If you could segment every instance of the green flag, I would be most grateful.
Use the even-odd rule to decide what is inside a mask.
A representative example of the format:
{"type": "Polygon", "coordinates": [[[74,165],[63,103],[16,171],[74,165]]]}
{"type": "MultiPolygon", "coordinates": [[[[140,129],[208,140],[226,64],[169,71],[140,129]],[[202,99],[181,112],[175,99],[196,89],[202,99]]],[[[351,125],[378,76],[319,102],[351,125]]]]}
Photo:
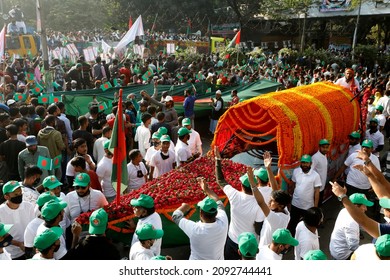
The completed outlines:
{"type": "Polygon", "coordinates": [[[43,104],[49,104],[50,100],[50,96],[47,94],[43,95],[38,96],[38,103],[43,104]]]}
{"type": "Polygon", "coordinates": [[[22,101],[22,102],[26,100],[27,99],[27,95],[25,94],[18,93],[14,94],[14,100],[17,101],[22,101]]]}
{"type": "Polygon", "coordinates": [[[62,155],[61,154],[57,156],[52,160],[53,169],[61,168],[62,155]]]}
{"type": "Polygon", "coordinates": [[[52,170],[52,167],[53,163],[52,159],[41,156],[39,156],[38,159],[37,166],[42,169],[45,170],[52,170]]]}
{"type": "Polygon", "coordinates": [[[112,86],[110,82],[107,82],[103,84],[99,87],[104,91],[105,91],[111,88],[112,88],[112,86]]]}
{"type": "Polygon", "coordinates": [[[158,66],[160,67],[157,67],[157,73],[159,73],[165,70],[166,69],[162,66],[158,66]]]}
{"type": "Polygon", "coordinates": [[[32,93],[36,95],[42,92],[44,88],[38,83],[37,82],[35,83],[36,87],[32,90],[32,93]]]}
{"type": "Polygon", "coordinates": [[[196,79],[200,81],[203,80],[203,74],[199,73],[197,74],[196,75],[196,79]]]}
{"type": "MultiPolygon", "coordinates": [[[[118,79],[114,79],[113,82],[114,83],[114,87],[119,87],[122,86],[118,83],[118,79]]],[[[120,79],[119,78],[119,80],[120,80],[120,79]]]]}
{"type": "Polygon", "coordinates": [[[56,90],[59,90],[61,86],[55,81],[54,82],[53,80],[52,85],[56,90]]]}
{"type": "Polygon", "coordinates": [[[62,97],[60,96],[55,96],[51,95],[49,98],[49,102],[50,104],[60,102],[62,102],[62,97]]]}
{"type": "Polygon", "coordinates": [[[134,73],[138,75],[139,73],[140,75],[140,70],[138,66],[139,65],[135,65],[134,70],[133,68],[134,73]]]}
{"type": "Polygon", "coordinates": [[[146,71],[142,77],[143,80],[146,81],[153,75],[153,71],[149,69],[147,72],[146,71]]]}
{"type": "Polygon", "coordinates": [[[26,75],[26,80],[29,82],[34,80],[35,78],[34,73],[27,72],[26,75]]]}
{"type": "Polygon", "coordinates": [[[176,79],[177,78],[181,81],[183,81],[184,77],[179,73],[176,75],[176,79]]]}
{"type": "Polygon", "coordinates": [[[209,87],[206,91],[206,93],[211,93],[212,91],[211,87],[210,89],[209,87]]]}
{"type": "Polygon", "coordinates": [[[0,93],[0,101],[4,101],[4,94],[0,93]]]}
{"type": "Polygon", "coordinates": [[[106,103],[104,102],[102,102],[102,103],[98,105],[98,111],[100,112],[104,112],[108,107],[106,103]]]}

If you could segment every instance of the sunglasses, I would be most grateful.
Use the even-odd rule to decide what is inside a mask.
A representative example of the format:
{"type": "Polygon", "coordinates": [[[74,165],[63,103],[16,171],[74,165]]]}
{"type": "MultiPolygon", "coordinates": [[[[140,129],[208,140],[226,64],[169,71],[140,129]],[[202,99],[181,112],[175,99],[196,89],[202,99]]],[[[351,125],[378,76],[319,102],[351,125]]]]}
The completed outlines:
{"type": "Polygon", "coordinates": [[[89,186],[74,186],[75,189],[85,189],[89,186]]]}

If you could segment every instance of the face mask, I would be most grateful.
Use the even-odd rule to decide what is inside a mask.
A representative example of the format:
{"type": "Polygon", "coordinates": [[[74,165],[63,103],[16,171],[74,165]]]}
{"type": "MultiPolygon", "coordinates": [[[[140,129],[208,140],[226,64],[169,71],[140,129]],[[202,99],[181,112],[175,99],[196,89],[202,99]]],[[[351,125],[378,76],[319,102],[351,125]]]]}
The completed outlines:
{"type": "Polygon", "coordinates": [[[161,156],[162,159],[165,160],[169,158],[169,153],[166,153],[166,154],[162,152],[160,152],[161,156]]]}
{"type": "Polygon", "coordinates": [[[282,255],[285,255],[289,250],[288,249],[285,249],[279,253],[282,255]]]}
{"type": "Polygon", "coordinates": [[[11,241],[13,240],[13,236],[11,235],[9,235],[3,239],[4,240],[0,242],[0,248],[6,247],[10,245],[11,245],[11,241]]]}
{"type": "Polygon", "coordinates": [[[11,198],[10,201],[15,204],[21,204],[23,199],[23,195],[21,193],[21,195],[11,198]]]}

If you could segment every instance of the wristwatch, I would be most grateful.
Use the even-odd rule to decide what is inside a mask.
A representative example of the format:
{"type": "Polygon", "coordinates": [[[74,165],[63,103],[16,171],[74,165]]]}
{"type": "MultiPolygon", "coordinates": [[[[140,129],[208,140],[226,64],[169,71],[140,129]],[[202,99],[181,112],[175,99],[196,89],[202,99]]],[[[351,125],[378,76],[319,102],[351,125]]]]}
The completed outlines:
{"type": "Polygon", "coordinates": [[[338,200],[340,201],[344,200],[342,199],[348,196],[345,194],[341,194],[343,195],[338,196],[338,200]]]}

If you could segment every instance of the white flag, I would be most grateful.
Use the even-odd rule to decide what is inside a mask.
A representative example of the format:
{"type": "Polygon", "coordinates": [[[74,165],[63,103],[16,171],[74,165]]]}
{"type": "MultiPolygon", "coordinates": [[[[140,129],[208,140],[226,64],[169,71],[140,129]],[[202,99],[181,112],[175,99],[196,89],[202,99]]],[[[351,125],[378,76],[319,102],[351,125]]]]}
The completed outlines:
{"type": "Polygon", "coordinates": [[[6,27],[4,24],[4,26],[0,33],[0,61],[3,61],[5,52],[5,39],[6,27]]]}
{"type": "Polygon", "coordinates": [[[136,36],[143,36],[144,34],[144,30],[141,16],[139,16],[135,22],[125,35],[118,44],[115,49],[115,52],[118,54],[122,53],[124,49],[127,45],[135,40],[136,36]]]}

